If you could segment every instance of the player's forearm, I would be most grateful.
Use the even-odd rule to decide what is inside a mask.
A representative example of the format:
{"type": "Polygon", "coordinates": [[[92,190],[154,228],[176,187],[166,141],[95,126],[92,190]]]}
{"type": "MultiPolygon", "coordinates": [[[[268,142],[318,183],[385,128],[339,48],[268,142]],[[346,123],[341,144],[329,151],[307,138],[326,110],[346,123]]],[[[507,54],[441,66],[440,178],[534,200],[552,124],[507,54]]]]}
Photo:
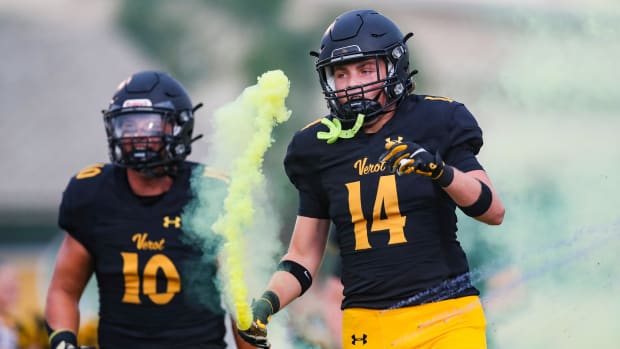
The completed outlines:
{"type": "Polygon", "coordinates": [[[454,168],[454,179],[444,190],[455,202],[459,207],[464,208],[476,207],[480,209],[475,214],[471,215],[475,219],[488,224],[497,225],[502,223],[505,211],[502,203],[483,170],[480,170],[464,173],[454,168]],[[487,195],[490,195],[489,200],[487,204],[487,195]]]}
{"type": "Polygon", "coordinates": [[[79,326],[79,313],[78,300],[75,299],[62,290],[50,288],[47,297],[45,312],[45,317],[48,324],[53,330],[68,330],[77,334],[79,326]]]}
{"type": "Polygon", "coordinates": [[[480,183],[474,177],[464,173],[453,167],[454,176],[452,182],[446,187],[444,189],[448,195],[452,198],[457,205],[462,206],[468,206],[474,203],[479,196],[481,191],[480,183]]]}
{"type": "Polygon", "coordinates": [[[297,279],[289,272],[281,271],[277,271],[272,277],[266,289],[275,292],[279,299],[281,309],[293,301],[300,296],[301,292],[301,286],[297,279]]]}
{"type": "Polygon", "coordinates": [[[249,329],[241,329],[240,334],[244,340],[260,347],[267,347],[266,326],[270,320],[271,316],[300,296],[309,289],[312,284],[312,280],[317,271],[324,253],[330,220],[298,216],[289,247],[287,253],[282,258],[262,295],[252,303],[253,320],[252,325],[249,329]]]}
{"type": "MultiPolygon", "coordinates": [[[[312,283],[312,278],[315,276],[321,261],[322,254],[317,253],[315,254],[306,252],[303,256],[294,252],[295,243],[292,243],[288,253],[282,257],[282,260],[278,267],[278,271],[274,273],[266,289],[272,291],[278,296],[280,309],[284,307],[300,296],[305,293],[312,283]],[[294,263],[296,267],[291,268],[294,263]]],[[[313,250],[309,246],[307,250],[313,250]]]]}
{"type": "Polygon", "coordinates": [[[287,253],[282,258],[278,270],[273,276],[267,288],[277,294],[280,302],[280,308],[285,306],[304,293],[311,284],[313,278],[316,274],[320,265],[325,249],[330,220],[298,216],[296,222],[295,227],[287,253]]]}

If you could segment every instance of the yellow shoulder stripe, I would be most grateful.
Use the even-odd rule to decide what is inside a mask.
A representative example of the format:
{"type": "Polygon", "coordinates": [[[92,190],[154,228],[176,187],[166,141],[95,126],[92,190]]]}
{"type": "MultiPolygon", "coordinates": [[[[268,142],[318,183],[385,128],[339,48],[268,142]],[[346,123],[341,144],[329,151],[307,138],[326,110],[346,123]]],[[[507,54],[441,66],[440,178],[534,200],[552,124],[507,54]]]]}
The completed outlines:
{"type": "Polygon", "coordinates": [[[206,166],[203,173],[203,177],[208,177],[218,179],[223,181],[227,183],[230,183],[230,179],[226,173],[220,170],[216,169],[215,168],[206,166]]]}
{"type": "Polygon", "coordinates": [[[318,118],[320,119],[317,119],[308,124],[301,129],[302,130],[303,130],[315,124],[319,123],[322,119],[323,118],[318,118]]]}
{"type": "Polygon", "coordinates": [[[102,168],[104,167],[104,163],[96,163],[98,164],[91,165],[80,170],[76,176],[76,179],[83,179],[93,177],[101,173],[102,168]]]}
{"type": "Polygon", "coordinates": [[[454,100],[451,99],[446,97],[434,96],[425,96],[424,100],[441,101],[445,101],[449,103],[452,103],[454,100]]]}

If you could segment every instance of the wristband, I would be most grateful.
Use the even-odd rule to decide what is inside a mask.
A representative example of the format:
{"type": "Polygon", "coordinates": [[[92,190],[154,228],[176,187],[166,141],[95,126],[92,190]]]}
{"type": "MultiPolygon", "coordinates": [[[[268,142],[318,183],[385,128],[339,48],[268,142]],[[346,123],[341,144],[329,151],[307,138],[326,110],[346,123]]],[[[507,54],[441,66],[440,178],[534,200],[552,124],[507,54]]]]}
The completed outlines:
{"type": "Polygon", "coordinates": [[[75,334],[71,331],[67,330],[54,330],[49,337],[50,349],[57,349],[60,346],[61,348],[71,348],[71,346],[76,347],[77,345],[77,338],[75,334]],[[64,346],[61,346],[62,342],[65,342],[64,346]]]}
{"type": "Polygon", "coordinates": [[[265,301],[269,304],[271,309],[270,314],[274,314],[279,311],[280,307],[280,303],[279,298],[275,292],[268,290],[263,293],[263,294],[260,299],[265,301]]]}
{"type": "Polygon", "coordinates": [[[260,320],[265,326],[270,320],[271,315],[275,314],[280,308],[279,296],[272,291],[268,290],[263,293],[261,298],[255,301],[252,306],[252,310],[256,319],[260,320]]]}
{"type": "Polygon", "coordinates": [[[444,167],[441,173],[435,178],[432,178],[443,188],[445,188],[451,184],[454,178],[454,168],[451,166],[444,164],[444,167]]]}

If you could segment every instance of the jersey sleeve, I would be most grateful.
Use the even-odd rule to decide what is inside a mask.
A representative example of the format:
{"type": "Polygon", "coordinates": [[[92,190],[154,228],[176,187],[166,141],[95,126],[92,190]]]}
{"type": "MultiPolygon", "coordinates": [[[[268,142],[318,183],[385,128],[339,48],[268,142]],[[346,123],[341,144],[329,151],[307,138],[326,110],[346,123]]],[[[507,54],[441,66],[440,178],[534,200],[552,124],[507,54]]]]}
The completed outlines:
{"type": "Polygon", "coordinates": [[[89,251],[92,250],[93,244],[91,233],[91,225],[93,221],[91,200],[92,188],[90,181],[94,181],[99,180],[90,178],[84,179],[79,179],[75,175],[69,182],[63,193],[59,209],[58,220],[58,225],[75,239],[85,246],[89,251]]]}
{"type": "Polygon", "coordinates": [[[285,171],[290,181],[298,189],[299,200],[298,215],[307,217],[318,218],[329,218],[329,214],[328,210],[329,206],[328,200],[325,196],[316,168],[318,161],[311,153],[312,145],[304,145],[299,131],[293,138],[288,147],[284,162],[285,171]]]}
{"type": "Polygon", "coordinates": [[[58,225],[70,235],[90,251],[94,249],[95,245],[93,233],[98,209],[97,205],[101,200],[100,196],[101,190],[112,190],[106,188],[106,184],[113,172],[112,165],[96,164],[87,167],[78,172],[69,182],[63,193],[58,214],[58,225]]]}
{"type": "Polygon", "coordinates": [[[477,160],[476,156],[479,152],[483,144],[482,131],[474,117],[464,105],[460,104],[453,110],[452,118],[450,122],[449,135],[448,134],[450,146],[445,155],[444,161],[449,164],[464,172],[483,169],[483,168],[477,160]]]}

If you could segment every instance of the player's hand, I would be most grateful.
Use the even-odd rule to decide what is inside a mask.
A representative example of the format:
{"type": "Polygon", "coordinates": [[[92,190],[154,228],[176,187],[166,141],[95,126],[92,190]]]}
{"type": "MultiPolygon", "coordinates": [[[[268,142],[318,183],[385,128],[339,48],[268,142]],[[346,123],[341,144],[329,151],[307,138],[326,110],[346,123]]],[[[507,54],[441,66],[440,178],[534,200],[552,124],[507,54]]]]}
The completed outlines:
{"type": "Polygon", "coordinates": [[[95,347],[91,346],[79,345],[81,346],[75,346],[74,344],[63,341],[59,342],[61,343],[57,343],[55,347],[52,347],[52,349],[96,349],[95,347]]]}
{"type": "Polygon", "coordinates": [[[72,332],[68,330],[62,330],[56,331],[49,329],[51,333],[49,341],[51,349],[96,349],[95,347],[89,346],[77,345],[77,339],[76,335],[72,332]]]}
{"type": "Polygon", "coordinates": [[[53,349],[78,349],[73,344],[62,341],[56,346],[54,347],[50,347],[53,349]]]}
{"type": "Polygon", "coordinates": [[[241,338],[248,343],[259,348],[270,348],[271,346],[267,338],[267,331],[266,324],[262,324],[259,320],[254,320],[249,329],[245,330],[237,329],[238,332],[241,338]]]}
{"type": "Polygon", "coordinates": [[[414,173],[437,179],[441,176],[445,165],[437,151],[434,156],[425,149],[416,143],[410,142],[387,142],[385,146],[386,151],[380,156],[379,161],[386,164],[390,172],[400,175],[414,173]]]}
{"type": "Polygon", "coordinates": [[[238,332],[242,339],[254,346],[261,348],[270,348],[270,344],[267,338],[267,325],[271,318],[272,312],[273,312],[272,305],[263,294],[263,297],[257,300],[253,300],[252,305],[253,320],[249,329],[245,330],[238,329],[238,332]]]}

